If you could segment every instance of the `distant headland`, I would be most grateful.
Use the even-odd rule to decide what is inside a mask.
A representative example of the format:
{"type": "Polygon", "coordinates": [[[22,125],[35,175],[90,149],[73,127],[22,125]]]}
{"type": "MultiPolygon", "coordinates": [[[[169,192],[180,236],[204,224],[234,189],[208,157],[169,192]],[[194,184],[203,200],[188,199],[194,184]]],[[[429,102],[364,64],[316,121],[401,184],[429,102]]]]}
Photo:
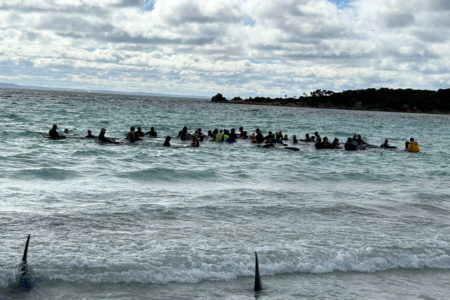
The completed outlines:
{"type": "Polygon", "coordinates": [[[429,113],[444,114],[450,114],[450,89],[439,89],[438,91],[406,89],[397,89],[381,88],[379,89],[372,88],[361,90],[349,90],[340,92],[336,92],[324,90],[317,90],[299,97],[272,98],[268,97],[259,97],[243,99],[239,97],[228,100],[219,93],[210,100],[215,103],[245,104],[258,105],[284,106],[335,109],[380,111],[429,113]]]}

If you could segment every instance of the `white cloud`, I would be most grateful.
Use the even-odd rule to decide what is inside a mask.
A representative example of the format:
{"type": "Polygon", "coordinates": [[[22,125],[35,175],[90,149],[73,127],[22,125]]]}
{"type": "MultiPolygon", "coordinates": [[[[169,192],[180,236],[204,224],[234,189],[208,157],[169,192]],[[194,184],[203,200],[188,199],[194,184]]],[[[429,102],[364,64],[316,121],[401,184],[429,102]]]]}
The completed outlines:
{"type": "Polygon", "coordinates": [[[355,0],[341,10],[328,0],[237,0],[221,1],[193,0],[155,0],[152,10],[145,10],[144,2],[139,0],[104,0],[100,1],[72,0],[39,0],[29,1],[3,0],[0,4],[0,80],[17,83],[94,89],[135,90],[153,92],[212,95],[220,91],[228,96],[241,95],[297,95],[319,88],[336,90],[388,86],[437,89],[448,86],[450,69],[450,2],[446,0],[355,0]]]}

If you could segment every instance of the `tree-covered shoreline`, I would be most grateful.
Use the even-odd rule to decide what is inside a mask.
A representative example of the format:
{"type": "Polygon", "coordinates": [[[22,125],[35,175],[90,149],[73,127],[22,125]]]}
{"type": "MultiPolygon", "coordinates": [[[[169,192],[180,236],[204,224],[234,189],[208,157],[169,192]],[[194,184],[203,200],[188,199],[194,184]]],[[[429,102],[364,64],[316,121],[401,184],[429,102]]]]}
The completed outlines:
{"type": "Polygon", "coordinates": [[[235,97],[229,101],[219,93],[211,98],[211,102],[224,103],[268,105],[285,106],[321,108],[361,110],[392,111],[405,112],[420,112],[443,113],[450,113],[450,89],[439,89],[438,91],[406,89],[397,89],[381,88],[379,89],[371,88],[362,90],[349,90],[340,92],[336,92],[324,90],[317,90],[299,97],[280,97],[276,98],[264,97],[258,97],[243,99],[239,97],[235,97]]]}

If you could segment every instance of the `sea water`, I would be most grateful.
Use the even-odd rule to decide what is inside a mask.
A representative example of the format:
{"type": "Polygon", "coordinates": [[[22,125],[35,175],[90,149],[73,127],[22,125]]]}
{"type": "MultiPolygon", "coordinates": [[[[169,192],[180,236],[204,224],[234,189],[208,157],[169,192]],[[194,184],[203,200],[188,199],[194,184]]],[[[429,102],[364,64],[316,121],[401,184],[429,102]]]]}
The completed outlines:
{"type": "Polygon", "coordinates": [[[450,286],[450,235],[449,142],[448,135],[450,116],[438,115],[217,104],[207,100],[68,92],[0,89],[0,299],[375,299],[447,299],[450,286]],[[386,138],[397,150],[368,149],[364,151],[316,150],[312,144],[298,144],[299,152],[287,151],[278,146],[273,149],[262,149],[244,139],[232,144],[203,141],[200,148],[187,147],[191,143],[175,138],[184,125],[191,131],[242,127],[250,133],[259,127],[265,135],[270,130],[300,137],[315,131],[332,139],[337,136],[342,142],[357,132],[366,142],[380,146],[386,138]],[[18,268],[28,234],[32,234],[27,258],[35,279],[41,281],[27,291],[18,286],[20,275],[18,268]],[[136,143],[126,143],[124,137],[130,126],[141,126],[145,132],[154,126],[159,138],[148,138],[136,143]],[[90,128],[96,136],[103,127],[107,129],[106,136],[119,138],[121,145],[104,144],[94,140],[80,139],[90,128]],[[252,292],[254,277],[254,251],[258,252],[264,291],[252,292]],[[69,128],[68,140],[52,140],[41,136],[38,132],[47,132],[55,122],[60,133],[69,128]],[[413,136],[420,145],[420,153],[406,153],[403,144],[413,136]],[[173,148],[162,147],[166,135],[171,135],[173,148]]]}

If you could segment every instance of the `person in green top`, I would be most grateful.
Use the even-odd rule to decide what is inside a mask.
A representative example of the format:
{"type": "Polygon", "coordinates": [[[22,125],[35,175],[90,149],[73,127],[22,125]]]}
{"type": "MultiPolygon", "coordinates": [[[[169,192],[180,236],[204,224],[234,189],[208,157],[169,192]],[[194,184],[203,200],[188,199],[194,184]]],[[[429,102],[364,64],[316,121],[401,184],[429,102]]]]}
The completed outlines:
{"type": "Polygon", "coordinates": [[[380,144],[380,148],[386,148],[391,146],[388,144],[388,141],[387,138],[381,146],[380,144]]]}

